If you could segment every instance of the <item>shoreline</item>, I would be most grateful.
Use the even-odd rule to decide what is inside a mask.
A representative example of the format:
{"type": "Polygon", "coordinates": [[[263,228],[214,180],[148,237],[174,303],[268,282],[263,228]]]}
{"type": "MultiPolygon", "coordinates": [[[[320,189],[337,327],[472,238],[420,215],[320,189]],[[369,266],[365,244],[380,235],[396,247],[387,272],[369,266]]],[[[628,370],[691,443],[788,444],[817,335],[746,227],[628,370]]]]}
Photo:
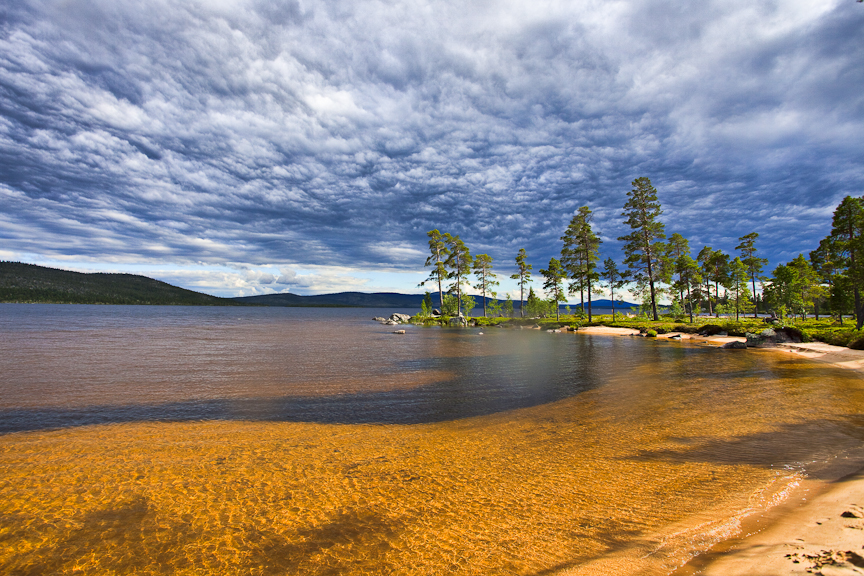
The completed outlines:
{"type": "MultiPolygon", "coordinates": [[[[753,576],[795,576],[813,574],[827,576],[864,575],[864,462],[841,463],[824,479],[806,479],[781,503],[743,518],[737,534],[721,541],[671,572],[669,576],[753,576]]],[[[818,342],[805,343],[784,343],[768,348],[759,348],[781,354],[792,354],[810,360],[857,372],[864,373],[864,352],[818,342]]],[[[720,347],[729,342],[747,340],[743,337],[725,336],[702,336],[678,333],[658,335],[657,339],[681,338],[703,346],[720,347]]],[[[636,335],[638,331],[624,328],[588,327],[577,331],[585,334],[636,335]]]]}
{"type": "Polygon", "coordinates": [[[762,576],[802,576],[808,574],[835,576],[864,574],[864,466],[859,462],[857,471],[831,480],[806,479],[784,502],[759,514],[754,514],[742,520],[741,534],[720,542],[671,573],[670,576],[749,576],[755,574],[762,576]]]}
{"type": "MultiPolygon", "coordinates": [[[[830,364],[842,368],[864,372],[864,350],[855,350],[845,347],[832,345],[820,342],[809,342],[807,343],[780,343],[770,347],[757,349],[762,350],[773,350],[777,352],[788,352],[808,359],[830,364]]],[[[689,340],[693,343],[715,347],[720,347],[731,342],[746,342],[747,338],[739,336],[703,336],[679,332],[671,332],[663,334],[658,334],[654,339],[659,340],[675,339],[680,340],[689,340]]],[[[605,335],[636,336],[640,334],[639,330],[628,328],[600,326],[592,326],[578,328],[575,333],[592,335],[596,334],[605,335]]]]}

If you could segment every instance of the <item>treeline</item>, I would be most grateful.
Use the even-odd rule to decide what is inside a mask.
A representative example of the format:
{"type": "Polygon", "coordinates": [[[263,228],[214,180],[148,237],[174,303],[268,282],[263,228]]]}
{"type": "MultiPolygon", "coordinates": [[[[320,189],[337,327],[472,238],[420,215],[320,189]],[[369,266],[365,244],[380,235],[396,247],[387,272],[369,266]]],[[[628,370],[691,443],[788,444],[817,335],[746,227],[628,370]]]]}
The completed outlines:
{"type": "MultiPolygon", "coordinates": [[[[853,314],[859,331],[864,323],[864,304],[861,300],[860,288],[864,283],[864,198],[846,197],[834,212],[831,232],[806,259],[802,253],[790,262],[778,265],[770,275],[762,275],[768,260],[760,256],[756,244],[760,234],[752,232],[739,238],[735,256],[705,245],[694,258],[688,240],[676,232],[667,237],[664,223],[658,219],[663,211],[649,178],[634,179],[621,215],[632,232],[617,239],[623,242],[623,268],[611,257],[600,263],[600,239],[592,225],[592,211],[586,205],[580,208],[564,231],[560,258],[551,258],[546,268],[539,270],[548,299],[538,300],[531,287],[533,266],[528,263],[525,248],[520,249],[515,258],[517,272],[510,277],[518,281],[521,303],[525,304],[525,288],[529,287],[528,304],[522,306],[523,313],[534,314],[558,313],[559,305],[569,295],[580,294],[581,311],[591,321],[591,298],[603,288],[610,290],[614,302],[616,292],[627,286],[642,298],[644,307],[658,320],[658,299],[664,295],[672,302],[669,313],[676,317],[689,316],[691,324],[695,314],[735,314],[736,320],[743,314],[774,313],[781,317],[814,313],[835,316],[842,325],[843,314],[853,314]],[[757,292],[757,281],[762,287],[762,293],[757,292]]],[[[442,311],[447,315],[467,314],[474,305],[474,299],[463,293],[472,273],[483,302],[483,312],[487,315],[487,300],[496,296],[494,289],[498,284],[491,257],[485,253],[474,257],[460,237],[435,230],[428,232],[430,253],[425,265],[433,269],[425,282],[437,283],[442,311]]]]}
{"type": "Polygon", "coordinates": [[[216,297],[181,288],[147,277],[129,274],[93,273],[80,273],[15,262],[0,262],[0,302],[37,303],[108,304],[190,305],[228,306],[241,304],[230,299],[216,297]]]}

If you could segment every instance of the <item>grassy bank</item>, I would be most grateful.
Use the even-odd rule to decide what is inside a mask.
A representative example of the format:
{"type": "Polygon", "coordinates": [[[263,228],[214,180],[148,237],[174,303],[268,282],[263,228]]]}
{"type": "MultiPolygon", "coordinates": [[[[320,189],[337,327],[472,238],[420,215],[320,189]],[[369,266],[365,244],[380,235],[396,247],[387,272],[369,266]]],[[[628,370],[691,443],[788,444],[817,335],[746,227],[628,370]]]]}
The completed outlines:
{"type": "MultiPolygon", "coordinates": [[[[853,320],[845,321],[842,325],[830,318],[800,320],[786,319],[777,324],[770,325],[765,323],[762,318],[742,317],[737,321],[733,318],[697,317],[693,323],[680,319],[664,317],[657,321],[642,317],[629,317],[619,314],[613,319],[612,315],[595,315],[589,323],[586,318],[573,315],[569,316],[562,315],[558,318],[469,318],[477,326],[538,326],[542,329],[553,329],[565,327],[604,326],[636,329],[643,333],[653,332],[659,335],[672,332],[716,334],[723,331],[731,336],[744,336],[748,333],[758,333],[768,328],[786,328],[798,331],[803,342],[815,341],[862,350],[864,346],[864,332],[855,330],[853,320]]],[[[449,325],[449,318],[415,318],[416,323],[427,325],[449,325]]]]}

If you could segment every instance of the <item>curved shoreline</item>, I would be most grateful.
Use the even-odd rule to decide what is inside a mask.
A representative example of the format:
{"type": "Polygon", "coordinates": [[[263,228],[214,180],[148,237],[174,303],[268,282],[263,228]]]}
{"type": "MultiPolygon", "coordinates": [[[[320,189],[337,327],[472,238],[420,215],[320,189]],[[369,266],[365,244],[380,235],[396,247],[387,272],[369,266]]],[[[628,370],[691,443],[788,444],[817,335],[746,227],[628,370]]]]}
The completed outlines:
{"type": "MultiPolygon", "coordinates": [[[[749,576],[756,574],[763,576],[822,574],[826,576],[864,574],[864,460],[838,463],[834,474],[825,479],[806,479],[780,504],[742,519],[739,533],[718,543],[672,572],[669,576],[749,576]]],[[[818,342],[805,343],[786,343],[764,349],[781,354],[790,354],[864,374],[864,352],[818,342]]],[[[704,345],[719,347],[728,342],[747,340],[741,337],[698,336],[689,334],[671,333],[658,335],[658,339],[668,339],[677,336],[704,345]]],[[[639,331],[624,328],[586,327],[577,331],[584,334],[637,335],[639,331]]]]}

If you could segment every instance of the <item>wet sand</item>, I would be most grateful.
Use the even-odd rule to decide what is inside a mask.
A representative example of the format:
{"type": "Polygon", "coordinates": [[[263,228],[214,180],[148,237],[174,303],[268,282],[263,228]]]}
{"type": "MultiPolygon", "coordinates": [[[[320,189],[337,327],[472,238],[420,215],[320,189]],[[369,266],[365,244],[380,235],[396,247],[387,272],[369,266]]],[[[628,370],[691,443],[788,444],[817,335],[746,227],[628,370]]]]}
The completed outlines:
{"type": "Polygon", "coordinates": [[[830,483],[806,481],[791,496],[789,502],[779,507],[778,513],[769,513],[750,519],[749,525],[752,535],[734,538],[717,546],[715,550],[698,558],[673,574],[677,576],[703,575],[708,576],[796,576],[808,574],[820,574],[824,576],[850,576],[864,573],[864,473],[864,469],[858,472],[830,483]]]}
{"type": "MultiPolygon", "coordinates": [[[[831,481],[803,479],[789,494],[789,500],[773,509],[742,518],[742,534],[736,534],[674,572],[674,576],[689,576],[697,574],[707,576],[787,576],[811,574],[821,574],[825,576],[864,575],[864,468],[854,473],[831,481]]],[[[818,342],[780,344],[770,350],[780,354],[788,353],[864,374],[864,352],[818,342]]],[[[747,340],[739,337],[719,336],[704,337],[680,333],[658,334],[658,339],[678,337],[707,345],[721,346],[727,342],[747,340]]],[[[579,571],[566,571],[561,574],[598,574],[615,571],[616,560],[611,557],[579,571]]],[[[585,333],[627,335],[626,329],[593,327],[585,329],[585,333]]]]}

